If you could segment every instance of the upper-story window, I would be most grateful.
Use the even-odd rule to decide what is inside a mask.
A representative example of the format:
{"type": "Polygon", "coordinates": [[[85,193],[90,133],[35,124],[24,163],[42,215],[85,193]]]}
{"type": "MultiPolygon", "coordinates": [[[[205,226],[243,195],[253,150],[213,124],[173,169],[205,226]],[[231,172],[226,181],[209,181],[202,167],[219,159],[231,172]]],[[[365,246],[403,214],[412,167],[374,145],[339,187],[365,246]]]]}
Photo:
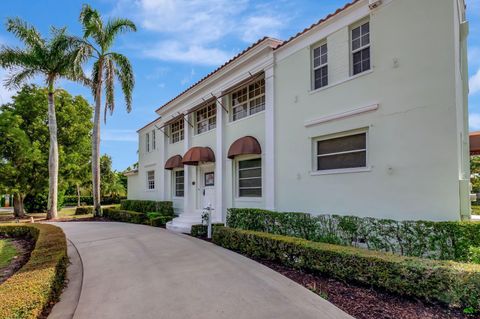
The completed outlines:
{"type": "Polygon", "coordinates": [[[150,134],[148,133],[146,133],[146,141],[145,139],[146,151],[149,152],[150,152],[150,134]]]}
{"type": "Polygon", "coordinates": [[[370,70],[371,66],[370,51],[370,31],[369,22],[366,22],[356,27],[352,28],[351,33],[352,64],[352,74],[355,75],[361,73],[365,71],[370,70]]]}
{"type": "Polygon", "coordinates": [[[313,76],[313,89],[317,89],[328,85],[328,51],[327,42],[313,48],[312,56],[313,76]]]}
{"type": "Polygon", "coordinates": [[[260,80],[239,89],[231,94],[232,118],[233,121],[237,120],[256,113],[263,111],[265,108],[265,79],[260,79],[260,80]]]}
{"type": "Polygon", "coordinates": [[[156,134],[155,130],[156,129],[152,130],[151,135],[152,133],[152,150],[155,150],[156,148],[156,134]]]}
{"type": "Polygon", "coordinates": [[[184,119],[182,118],[170,124],[170,133],[171,133],[170,137],[170,141],[171,143],[175,143],[180,141],[184,139],[184,119]]]}
{"type": "Polygon", "coordinates": [[[196,129],[197,133],[198,134],[214,129],[216,126],[216,106],[215,102],[214,102],[202,108],[195,112],[196,125],[196,129]]]}

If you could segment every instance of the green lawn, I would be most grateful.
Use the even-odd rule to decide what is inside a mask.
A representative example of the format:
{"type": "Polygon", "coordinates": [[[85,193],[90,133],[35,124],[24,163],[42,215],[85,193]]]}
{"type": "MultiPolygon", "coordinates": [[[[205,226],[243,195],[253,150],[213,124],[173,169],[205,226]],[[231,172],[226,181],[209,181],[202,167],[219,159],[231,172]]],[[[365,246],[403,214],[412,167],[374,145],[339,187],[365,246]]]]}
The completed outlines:
{"type": "Polygon", "coordinates": [[[0,239],[0,269],[9,265],[12,259],[16,256],[18,252],[14,245],[7,239],[0,239]]]}

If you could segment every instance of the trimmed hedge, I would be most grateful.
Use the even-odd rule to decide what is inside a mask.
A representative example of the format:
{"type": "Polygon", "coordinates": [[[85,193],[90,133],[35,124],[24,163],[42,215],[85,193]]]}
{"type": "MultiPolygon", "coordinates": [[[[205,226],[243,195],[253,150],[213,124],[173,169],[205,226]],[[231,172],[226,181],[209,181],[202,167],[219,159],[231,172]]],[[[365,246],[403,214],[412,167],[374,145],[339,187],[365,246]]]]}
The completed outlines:
{"type": "Polygon", "coordinates": [[[129,223],[144,224],[148,221],[148,216],[144,213],[132,211],[115,209],[111,208],[104,208],[103,211],[103,217],[114,221],[127,222],[129,223]]]}
{"type": "Polygon", "coordinates": [[[62,230],[58,227],[46,224],[9,224],[7,225],[0,225],[0,235],[4,235],[14,237],[22,237],[33,238],[35,241],[35,247],[31,253],[29,261],[16,273],[0,285],[0,318],[22,318],[31,319],[39,317],[42,313],[51,303],[56,301],[63,288],[67,265],[68,261],[66,239],[62,230]]]}
{"type": "Polygon", "coordinates": [[[390,252],[401,255],[443,260],[452,260],[464,262],[476,259],[471,257],[472,251],[480,247],[480,223],[470,222],[442,222],[420,221],[398,221],[385,219],[367,218],[352,216],[324,215],[312,216],[306,213],[286,212],[277,212],[259,209],[229,208],[227,216],[227,226],[234,228],[257,231],[302,238],[313,241],[365,248],[381,251],[390,252]]]}
{"type": "Polygon", "coordinates": [[[149,219],[150,221],[150,225],[156,227],[164,227],[166,224],[167,223],[173,219],[173,216],[158,216],[149,219]]]}
{"type": "MultiPolygon", "coordinates": [[[[107,196],[101,198],[101,204],[103,205],[107,205],[120,204],[121,200],[123,200],[127,198],[125,197],[107,196]]],[[[66,195],[68,196],[64,196],[64,206],[77,206],[78,202],[78,197],[74,195],[66,195]]],[[[81,205],[93,205],[93,197],[91,196],[80,196],[80,199],[81,205]]]]}
{"type": "MultiPolygon", "coordinates": [[[[192,225],[190,234],[194,237],[204,238],[207,237],[208,230],[208,226],[207,225],[199,224],[195,224],[197,225],[192,225]]],[[[225,225],[222,223],[213,223],[212,226],[212,234],[217,227],[222,227],[225,225]]]]}
{"type": "Polygon", "coordinates": [[[406,257],[358,248],[314,242],[303,239],[259,232],[222,227],[217,227],[213,235],[213,242],[218,245],[256,258],[260,258],[278,262],[287,266],[325,274],[344,281],[351,281],[366,285],[372,285],[397,294],[417,297],[431,301],[439,301],[453,307],[472,307],[480,310],[480,265],[464,264],[451,261],[438,261],[413,257],[406,257]]]}
{"type": "Polygon", "coordinates": [[[121,209],[126,210],[140,212],[144,213],[155,212],[159,213],[164,216],[174,216],[173,203],[170,201],[161,201],[139,200],[121,200],[121,209]]]}
{"type": "Polygon", "coordinates": [[[80,215],[93,214],[94,209],[93,206],[80,206],[75,209],[75,215],[80,215]]]}

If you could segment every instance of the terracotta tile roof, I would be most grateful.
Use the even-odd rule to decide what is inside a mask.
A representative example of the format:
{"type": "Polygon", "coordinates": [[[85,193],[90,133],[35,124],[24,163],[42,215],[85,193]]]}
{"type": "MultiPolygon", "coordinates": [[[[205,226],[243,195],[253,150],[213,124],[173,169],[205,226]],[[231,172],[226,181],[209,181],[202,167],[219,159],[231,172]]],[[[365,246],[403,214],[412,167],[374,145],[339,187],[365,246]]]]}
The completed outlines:
{"type": "Polygon", "coordinates": [[[282,40],[275,39],[270,37],[263,37],[235,56],[216,69],[208,74],[198,81],[185,90],[169,101],[157,109],[156,111],[160,110],[160,109],[174,101],[190,90],[204,81],[208,78],[216,73],[231,63],[236,60],[249,51],[261,43],[268,39],[278,43],[279,46],[282,42],[282,40]]]}
{"type": "Polygon", "coordinates": [[[360,0],[355,0],[346,4],[341,8],[338,9],[334,12],[321,19],[315,23],[310,26],[306,28],[302,31],[291,37],[275,48],[275,50],[276,50],[284,46],[293,40],[301,36],[315,27],[325,22],[336,15],[350,7],[358,2],[362,1],[360,0]]]}

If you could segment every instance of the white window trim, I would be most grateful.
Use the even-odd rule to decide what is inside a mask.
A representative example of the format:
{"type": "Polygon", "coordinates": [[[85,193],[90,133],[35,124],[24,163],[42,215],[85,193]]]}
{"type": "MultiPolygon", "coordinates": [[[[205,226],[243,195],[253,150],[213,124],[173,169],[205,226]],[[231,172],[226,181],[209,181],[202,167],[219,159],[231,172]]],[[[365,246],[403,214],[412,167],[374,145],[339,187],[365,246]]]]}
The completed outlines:
{"type": "MultiPolygon", "coordinates": [[[[311,91],[320,90],[320,89],[328,87],[330,84],[330,73],[328,69],[329,52],[327,40],[323,40],[317,44],[312,46],[311,51],[311,60],[310,58],[311,64],[311,91]],[[327,62],[316,67],[314,65],[314,50],[320,48],[320,51],[323,45],[327,45],[327,62]],[[315,71],[324,67],[326,66],[327,68],[327,85],[319,87],[320,88],[315,88],[315,71]]],[[[321,53],[320,55],[320,64],[321,62],[321,53]]]]}
{"type": "Polygon", "coordinates": [[[229,99],[229,108],[230,112],[229,121],[230,123],[239,121],[248,118],[265,111],[266,103],[266,80],[263,76],[256,81],[247,84],[236,89],[231,93],[228,95],[229,99]],[[244,102],[247,106],[247,115],[239,119],[234,120],[233,118],[234,114],[234,108],[238,106],[233,106],[233,98],[232,100],[233,93],[235,93],[247,87],[247,98],[246,102],[244,102]],[[265,81],[264,82],[264,93],[261,94],[252,98],[249,97],[249,86],[261,80],[265,81]],[[261,97],[264,96],[265,100],[264,109],[258,112],[252,114],[251,111],[251,105],[250,105],[252,101],[261,97]]]}
{"type": "Polygon", "coordinates": [[[216,113],[216,102],[213,102],[199,109],[194,112],[195,122],[195,135],[200,135],[216,129],[218,122],[217,124],[216,113]],[[201,121],[197,121],[197,113],[206,109],[207,109],[207,117],[201,121]],[[203,132],[199,132],[198,129],[199,127],[199,123],[203,123],[201,122],[206,122],[207,124],[207,130],[203,132]],[[212,106],[212,104],[215,109],[214,115],[208,116],[208,107],[212,106]],[[209,123],[210,119],[212,119],[215,118],[215,127],[213,128],[209,128],[209,123]]]}
{"type": "Polygon", "coordinates": [[[350,77],[355,77],[366,72],[373,70],[373,65],[372,60],[373,62],[372,49],[372,29],[371,24],[370,17],[367,17],[349,26],[349,44],[350,66],[350,77]],[[356,28],[361,26],[366,23],[369,23],[369,43],[368,45],[362,46],[354,50],[353,51],[352,44],[352,31],[356,28]],[[359,73],[355,74],[353,69],[354,67],[353,59],[354,53],[355,53],[364,49],[366,48],[370,48],[370,68],[359,73]]]}
{"type": "Polygon", "coordinates": [[[146,191],[149,192],[154,192],[156,189],[156,175],[155,170],[150,170],[146,171],[146,191]],[[149,172],[153,172],[153,188],[149,188],[149,172]]]}
{"type": "Polygon", "coordinates": [[[179,168],[172,170],[171,177],[172,175],[172,199],[179,200],[183,200],[185,197],[185,170],[182,168],[179,168]],[[184,171],[184,196],[181,197],[177,196],[176,195],[176,172],[178,172],[179,171],[184,171]]]}
{"type": "Polygon", "coordinates": [[[184,140],[185,138],[185,122],[184,124],[185,119],[183,118],[180,119],[170,124],[169,127],[170,134],[169,141],[170,144],[175,144],[180,142],[184,140]],[[172,125],[178,122],[182,122],[182,128],[174,132],[172,128],[172,125]],[[182,135],[182,134],[180,134],[183,130],[183,137],[184,138],[180,138],[179,136],[179,140],[175,141],[173,141],[173,137],[174,133],[178,133],[179,135],[182,135]]]}
{"type": "Polygon", "coordinates": [[[240,202],[258,202],[262,201],[265,193],[265,186],[264,182],[265,180],[264,157],[257,155],[243,155],[237,156],[234,160],[234,186],[235,184],[234,191],[234,200],[240,202]],[[239,183],[239,162],[247,160],[251,160],[253,159],[261,159],[261,190],[262,196],[256,197],[241,197],[239,194],[240,190],[239,183]]]}
{"type": "MultiPolygon", "coordinates": [[[[366,128],[362,128],[331,134],[318,137],[311,138],[312,152],[311,160],[311,164],[312,170],[310,174],[312,176],[325,175],[336,174],[349,173],[368,172],[372,170],[372,168],[370,165],[370,154],[369,131],[368,127],[366,128]],[[317,142],[320,141],[353,135],[360,134],[365,132],[366,136],[366,145],[365,149],[366,153],[366,165],[363,167],[345,168],[325,170],[317,170],[317,157],[318,159],[317,150],[317,142]]],[[[348,151],[347,154],[352,152],[348,151]]],[[[358,152],[359,150],[354,151],[358,152]]]]}

